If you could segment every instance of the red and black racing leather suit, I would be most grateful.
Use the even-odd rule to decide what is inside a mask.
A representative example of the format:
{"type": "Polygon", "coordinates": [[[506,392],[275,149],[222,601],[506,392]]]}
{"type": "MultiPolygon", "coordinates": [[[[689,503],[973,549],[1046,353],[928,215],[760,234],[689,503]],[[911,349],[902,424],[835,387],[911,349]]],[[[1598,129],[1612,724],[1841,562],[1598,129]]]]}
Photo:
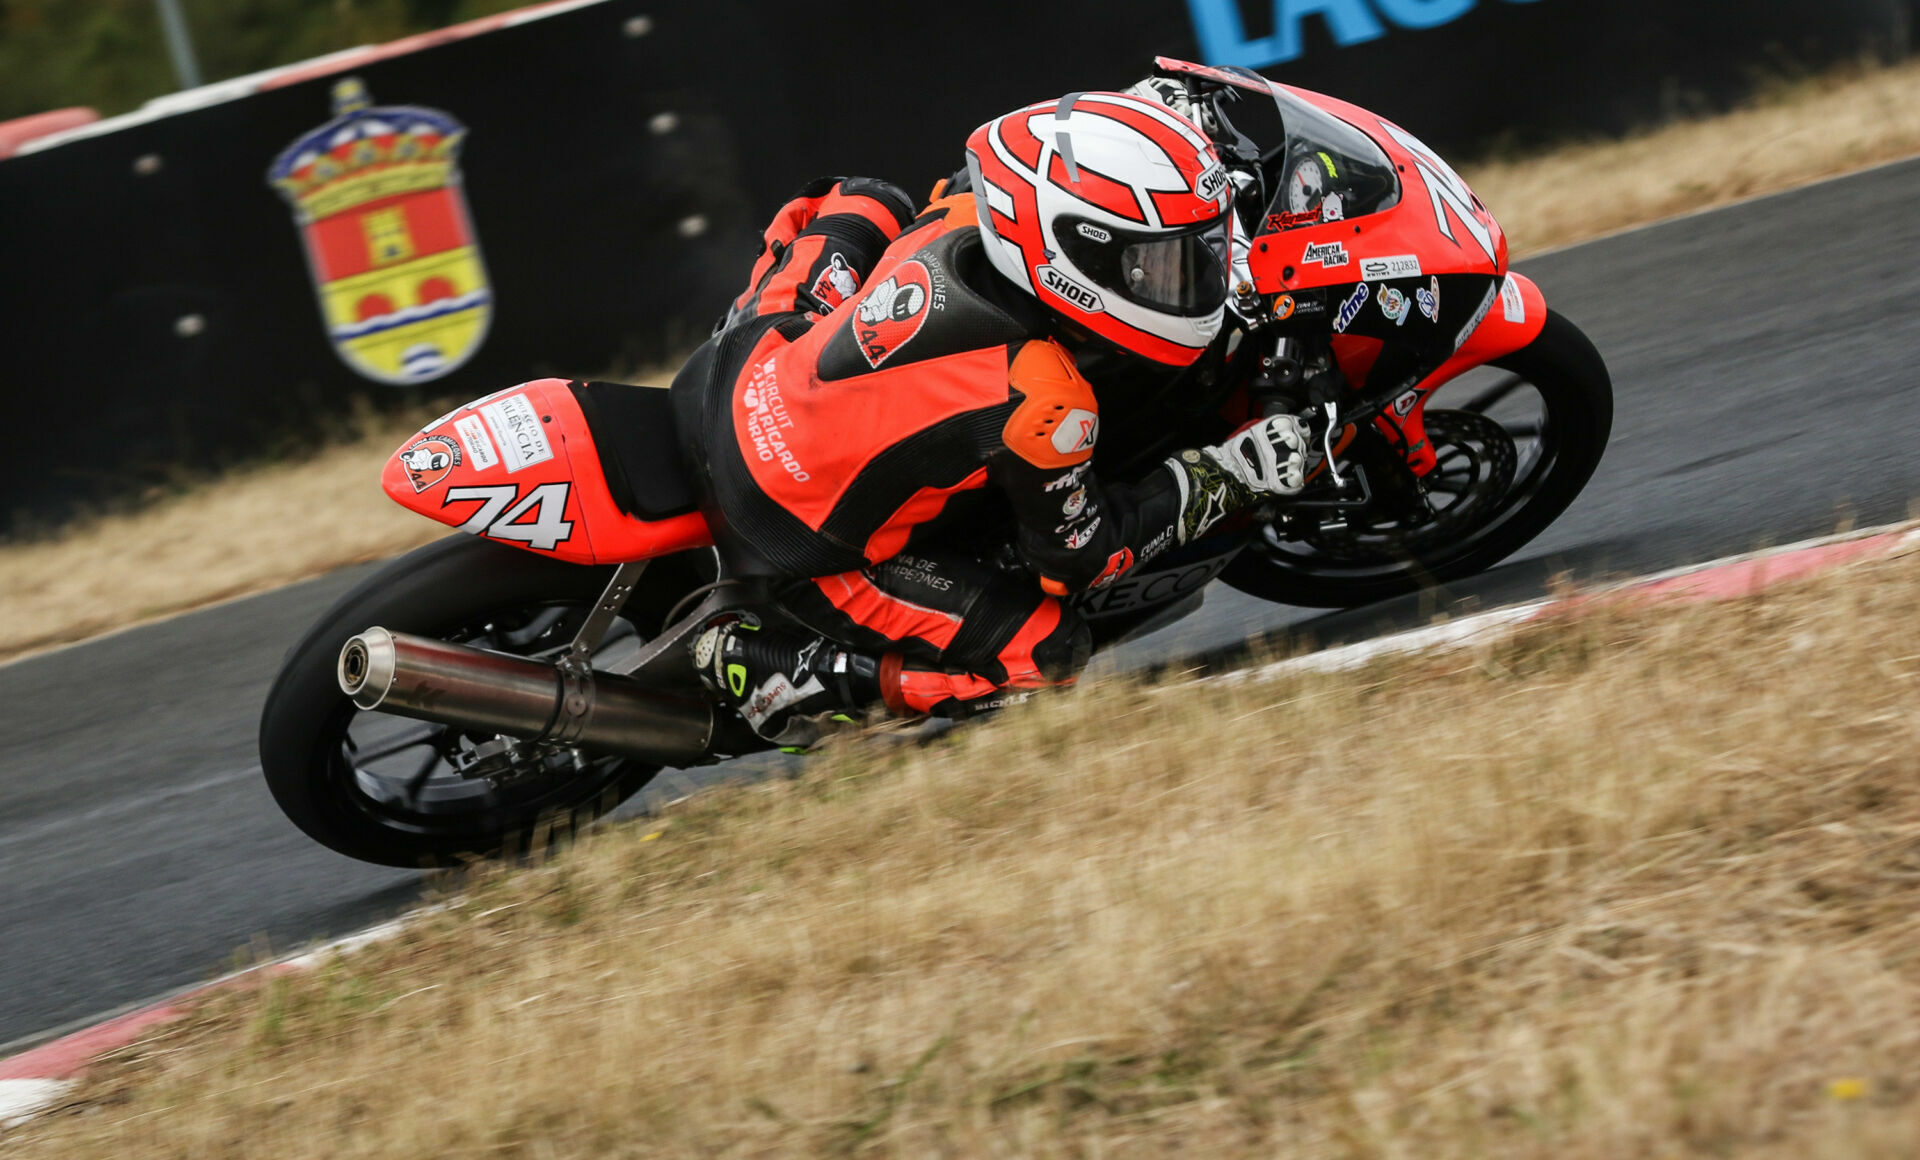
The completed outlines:
{"type": "Polygon", "coordinates": [[[881,693],[892,711],[958,714],[999,701],[1006,690],[1070,682],[1087,660],[1090,633],[1063,597],[1111,581],[1175,543],[1181,504],[1172,474],[1158,470],[1139,486],[1104,485],[1091,471],[1099,404],[1038,303],[994,272],[983,250],[971,194],[947,197],[913,216],[905,194],[886,183],[849,179],[816,184],[784,209],[767,232],[767,246],[720,333],[696,354],[673,384],[677,421],[720,550],[734,574],[788,579],[776,599],[797,621],[844,645],[881,656],[881,693]],[[979,561],[980,543],[954,534],[962,513],[998,496],[1017,527],[1017,550],[1033,574],[1011,573],[979,561]]]}

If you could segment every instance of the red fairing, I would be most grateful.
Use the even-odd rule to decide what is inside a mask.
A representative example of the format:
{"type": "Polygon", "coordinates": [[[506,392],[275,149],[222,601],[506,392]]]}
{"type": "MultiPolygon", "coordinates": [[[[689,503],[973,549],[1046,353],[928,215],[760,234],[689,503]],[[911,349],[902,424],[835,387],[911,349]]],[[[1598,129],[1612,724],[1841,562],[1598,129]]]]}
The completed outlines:
{"type": "Polygon", "coordinates": [[[1516,272],[1509,272],[1481,324],[1456,352],[1454,357],[1437,372],[1432,381],[1445,381],[1469,368],[1510,354],[1532,343],[1544,329],[1547,309],[1543,292],[1532,280],[1516,272]]]}
{"type": "Polygon", "coordinates": [[[1400,201],[1384,211],[1256,235],[1251,265],[1259,292],[1282,293],[1375,280],[1378,276],[1363,272],[1368,261],[1414,256],[1419,260],[1419,274],[1505,274],[1509,250],[1504,232],[1477,197],[1445,162],[1399,126],[1362,108],[1325,95],[1275,83],[1274,87],[1316,106],[1368,135],[1391,159],[1401,185],[1400,201]]]}
{"type": "Polygon", "coordinates": [[[643,520],[622,512],[613,501],[587,423],[565,379],[542,379],[511,388],[461,407],[426,427],[395,452],[382,471],[382,487],[400,505],[466,532],[581,564],[621,563],[712,545],[712,535],[702,515],[691,513],[659,521],[643,520]]]}
{"type": "MultiPolygon", "coordinates": [[[[1255,284],[1262,293],[1288,295],[1310,290],[1355,288],[1342,305],[1331,344],[1336,361],[1349,383],[1364,384],[1383,346],[1378,338],[1344,332],[1352,314],[1376,302],[1387,311],[1386,293],[1396,294],[1401,312],[1411,308],[1403,284],[1411,278],[1432,278],[1421,309],[1437,323],[1441,278],[1451,279],[1458,295],[1461,280],[1483,296],[1457,336],[1458,347],[1432,375],[1394,400],[1372,423],[1391,444],[1401,448],[1411,469],[1423,476],[1434,468],[1436,457],[1424,430],[1424,407],[1433,390],[1467,370],[1517,350],[1537,337],[1545,321],[1545,304],[1536,286],[1508,272],[1508,241],[1491,213],[1449,165],[1405,129],[1358,106],[1313,92],[1266,81],[1282,104],[1305,105],[1358,131],[1378,147],[1398,189],[1397,201],[1384,193],[1325,221],[1317,207],[1296,213],[1280,208],[1270,213],[1248,256],[1255,284]],[[1395,280],[1403,287],[1383,288],[1395,280]]],[[[1252,74],[1231,73],[1162,60],[1161,67],[1255,90],[1263,82],[1252,74]]],[[[1323,151],[1317,156],[1330,168],[1335,160],[1323,151]]]]}
{"type": "Polygon", "coordinates": [[[1408,463],[1417,475],[1426,475],[1435,465],[1434,453],[1425,435],[1424,409],[1429,396],[1441,386],[1469,370],[1517,351],[1533,342],[1545,326],[1546,312],[1545,298],[1539,287],[1524,275],[1509,272],[1495,287],[1484,318],[1450,359],[1412,390],[1418,396],[1404,407],[1394,406],[1374,421],[1391,440],[1396,428],[1406,447],[1419,449],[1408,454],[1408,463]]]}

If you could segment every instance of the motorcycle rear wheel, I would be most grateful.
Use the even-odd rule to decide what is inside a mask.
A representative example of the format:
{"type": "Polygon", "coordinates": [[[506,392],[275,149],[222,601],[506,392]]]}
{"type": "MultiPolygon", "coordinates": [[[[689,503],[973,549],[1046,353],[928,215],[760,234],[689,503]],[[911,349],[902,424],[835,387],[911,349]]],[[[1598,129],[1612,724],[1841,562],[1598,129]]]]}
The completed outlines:
{"type": "Polygon", "coordinates": [[[1468,419],[1495,408],[1519,387],[1530,387],[1541,400],[1543,415],[1525,435],[1534,452],[1486,516],[1474,520],[1467,533],[1438,547],[1375,560],[1344,559],[1295,541],[1281,542],[1270,533],[1255,540],[1223,573],[1221,580],[1239,590],[1274,603],[1319,608],[1359,607],[1486,571],[1533,539],[1563,513],[1591,478],[1607,446],[1613,415],[1612,386],[1604,361],[1587,337],[1565,317],[1549,310],[1542,332],[1527,346],[1490,364],[1507,376],[1465,407],[1468,419]]]}
{"type": "MultiPolygon", "coordinates": [[[[263,707],[259,739],[260,760],[269,789],[287,817],[311,838],[340,853],[375,864],[418,868],[457,865],[476,857],[515,855],[586,824],[643,788],[660,767],[628,759],[556,754],[497,780],[461,775],[451,755],[470,755],[476,739],[445,726],[358,709],[337,686],[336,661],[347,638],[371,626],[526,655],[552,655],[563,649],[608,582],[613,569],[572,564],[469,536],[457,534],[395,559],[337,602],[288,653],[263,707]]],[[[630,647],[658,630],[675,604],[714,573],[710,553],[687,553],[650,563],[604,648],[630,647]]]]}

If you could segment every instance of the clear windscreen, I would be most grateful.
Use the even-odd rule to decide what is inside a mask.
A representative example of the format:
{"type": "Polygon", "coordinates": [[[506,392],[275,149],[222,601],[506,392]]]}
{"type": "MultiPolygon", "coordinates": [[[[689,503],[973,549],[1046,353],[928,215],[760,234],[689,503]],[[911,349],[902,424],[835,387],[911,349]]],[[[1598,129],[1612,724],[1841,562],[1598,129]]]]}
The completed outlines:
{"type": "Polygon", "coordinates": [[[1252,223],[1256,232],[1271,232],[1363,216],[1392,208],[1401,198],[1400,182],[1387,155],[1366,133],[1275,84],[1270,102],[1247,90],[1226,109],[1235,126],[1258,146],[1270,198],[1261,219],[1252,223]]]}

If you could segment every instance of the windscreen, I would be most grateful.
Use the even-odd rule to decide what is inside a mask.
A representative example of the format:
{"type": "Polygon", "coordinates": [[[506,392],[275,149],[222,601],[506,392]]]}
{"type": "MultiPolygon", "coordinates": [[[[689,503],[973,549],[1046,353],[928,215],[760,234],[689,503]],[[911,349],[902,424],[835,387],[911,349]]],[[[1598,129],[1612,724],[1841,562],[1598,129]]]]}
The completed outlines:
{"type": "Polygon", "coordinates": [[[1232,113],[1235,123],[1261,144],[1263,169],[1271,194],[1264,221],[1256,225],[1261,233],[1374,214],[1394,207],[1401,197],[1400,184],[1387,154],[1364,132],[1275,84],[1271,91],[1280,125],[1260,136],[1248,122],[1271,123],[1257,96],[1236,103],[1232,113]],[[1284,133],[1284,145],[1267,145],[1284,133]]]}

